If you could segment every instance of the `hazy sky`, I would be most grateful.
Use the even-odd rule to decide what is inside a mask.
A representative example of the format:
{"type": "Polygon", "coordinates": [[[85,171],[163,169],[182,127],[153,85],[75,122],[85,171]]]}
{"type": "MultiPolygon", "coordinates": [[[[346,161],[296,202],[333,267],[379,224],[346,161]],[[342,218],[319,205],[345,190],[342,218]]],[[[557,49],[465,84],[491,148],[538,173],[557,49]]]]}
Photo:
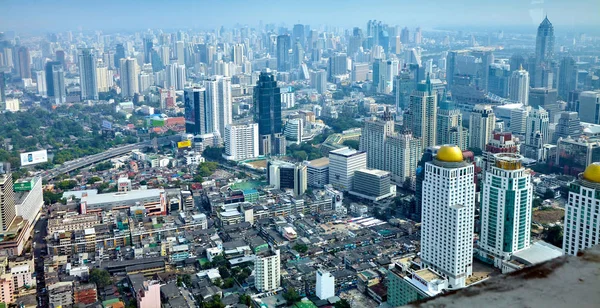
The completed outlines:
{"type": "Polygon", "coordinates": [[[0,31],[12,30],[49,32],[81,28],[85,30],[110,30],[158,28],[166,29],[181,28],[213,28],[220,25],[231,26],[237,23],[255,25],[261,20],[266,23],[285,23],[289,25],[300,22],[315,27],[323,24],[346,27],[357,26],[365,27],[367,19],[376,19],[392,24],[429,28],[448,26],[474,26],[538,25],[546,13],[553,24],[574,27],[581,26],[600,25],[600,0],[430,0],[381,0],[377,1],[361,0],[238,0],[94,0],[0,0],[0,31]]]}

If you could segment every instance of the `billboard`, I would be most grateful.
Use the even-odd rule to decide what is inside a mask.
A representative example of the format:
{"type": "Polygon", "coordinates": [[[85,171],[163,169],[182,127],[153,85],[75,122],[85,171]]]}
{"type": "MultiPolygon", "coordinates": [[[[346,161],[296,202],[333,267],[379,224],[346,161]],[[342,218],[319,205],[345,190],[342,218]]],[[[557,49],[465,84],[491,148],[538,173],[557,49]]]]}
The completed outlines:
{"type": "Polygon", "coordinates": [[[22,153],[20,154],[21,166],[34,165],[34,164],[43,163],[48,161],[47,152],[46,150],[43,150],[39,151],[22,153]]]}
{"type": "Polygon", "coordinates": [[[33,186],[33,179],[28,181],[23,181],[17,182],[13,184],[13,188],[15,192],[26,191],[31,191],[33,186]]]}
{"type": "Polygon", "coordinates": [[[191,147],[191,140],[183,140],[185,141],[181,141],[177,143],[178,148],[187,148],[191,147]]]}
{"type": "Polygon", "coordinates": [[[108,121],[104,120],[102,122],[102,129],[108,129],[108,130],[112,129],[112,123],[108,121]]]}

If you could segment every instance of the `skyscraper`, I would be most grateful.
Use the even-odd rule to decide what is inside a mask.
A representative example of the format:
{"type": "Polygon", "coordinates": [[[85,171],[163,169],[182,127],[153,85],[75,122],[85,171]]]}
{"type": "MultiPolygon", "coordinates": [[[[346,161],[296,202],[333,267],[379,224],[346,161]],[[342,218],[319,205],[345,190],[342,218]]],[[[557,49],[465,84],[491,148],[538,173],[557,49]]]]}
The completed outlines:
{"type": "Polygon", "coordinates": [[[569,112],[565,111],[560,113],[560,117],[558,120],[552,140],[552,144],[556,144],[559,138],[565,139],[569,137],[576,139],[583,133],[579,116],[577,112],[569,112]]]}
{"type": "Polygon", "coordinates": [[[572,56],[567,56],[562,59],[560,63],[558,89],[558,94],[564,101],[569,97],[569,93],[577,89],[578,77],[578,68],[575,61],[572,56]]]}
{"type": "Polygon", "coordinates": [[[479,239],[479,257],[486,259],[500,269],[503,261],[509,261],[513,254],[530,247],[531,218],[533,195],[533,188],[530,173],[523,168],[521,162],[523,158],[521,155],[508,153],[494,154],[495,163],[490,170],[486,170],[482,186],[481,213],[481,233],[479,239]]]}
{"type": "Polygon", "coordinates": [[[488,143],[493,131],[495,127],[495,115],[490,105],[476,105],[470,115],[469,130],[469,147],[484,150],[487,143],[488,143]]]}
{"type": "Polygon", "coordinates": [[[244,61],[244,44],[234,44],[232,48],[232,54],[231,58],[233,63],[236,65],[242,65],[244,61]]]}
{"type": "Polygon", "coordinates": [[[177,41],[176,43],[175,41],[174,55],[177,60],[177,64],[182,65],[186,64],[185,63],[185,45],[183,41],[177,41]]]}
{"type": "Polygon", "coordinates": [[[419,83],[416,90],[410,95],[410,112],[406,114],[407,116],[404,125],[410,128],[415,137],[421,138],[422,144],[424,148],[436,145],[437,120],[437,94],[435,90],[434,91],[429,78],[423,83],[419,83]]]}
{"type": "Polygon", "coordinates": [[[0,162],[0,227],[3,232],[8,230],[16,216],[15,199],[15,195],[13,189],[13,183],[12,176],[10,168],[10,164],[0,162]]]}
{"type": "Polygon", "coordinates": [[[18,65],[17,67],[19,75],[21,79],[27,78],[31,78],[31,62],[29,50],[27,47],[22,46],[18,49],[17,53],[18,61],[18,65]]]}
{"type": "Polygon", "coordinates": [[[455,105],[451,98],[445,95],[443,95],[444,100],[439,104],[440,106],[437,113],[436,134],[436,142],[439,144],[453,144],[458,146],[462,150],[466,150],[468,146],[468,129],[464,128],[462,124],[462,113],[455,105]]]}
{"type": "Polygon", "coordinates": [[[290,36],[286,34],[287,35],[281,35],[277,36],[277,70],[281,72],[289,71],[290,67],[291,67],[290,58],[291,40],[290,36]]]}
{"type": "Polygon", "coordinates": [[[147,37],[143,39],[144,57],[144,63],[151,63],[152,59],[153,43],[153,41],[151,37],[147,37]]]}
{"type": "Polygon", "coordinates": [[[366,120],[361,133],[359,145],[359,150],[367,152],[367,168],[385,170],[390,165],[387,165],[385,148],[386,146],[386,141],[388,137],[394,134],[394,121],[390,113],[386,110],[381,118],[366,120]]]}
{"type": "Polygon", "coordinates": [[[551,123],[555,123],[556,118],[560,110],[558,103],[558,92],[556,89],[546,88],[531,88],[529,91],[529,96],[528,105],[533,108],[542,107],[548,112],[550,121],[551,123]]]}
{"type": "Polygon", "coordinates": [[[310,76],[311,88],[312,86],[315,90],[316,88],[317,93],[322,94],[326,92],[327,90],[327,71],[321,69],[316,71],[311,71],[310,76]]]}
{"type": "Polygon", "coordinates": [[[138,91],[138,79],[136,59],[132,58],[124,58],[120,60],[120,70],[121,92],[121,96],[130,98],[134,96],[138,91]]]}
{"type": "Polygon", "coordinates": [[[489,67],[488,86],[488,91],[501,97],[507,97],[509,89],[509,79],[511,75],[510,68],[508,64],[500,64],[494,63],[489,67]]]}
{"type": "Polygon", "coordinates": [[[597,213],[600,200],[600,163],[594,162],[587,167],[584,172],[578,175],[578,179],[569,185],[568,201],[565,205],[563,245],[563,250],[565,254],[572,255],[577,255],[578,251],[584,250],[598,244],[600,240],[599,232],[600,224],[600,217],[597,213]]]}
{"type": "Polygon", "coordinates": [[[207,115],[207,127],[209,127],[209,132],[219,132],[220,136],[224,136],[225,132],[225,128],[227,125],[232,123],[232,106],[231,83],[231,78],[217,75],[204,81],[204,84],[206,88],[206,109],[205,111],[207,115]]]}
{"type": "Polygon", "coordinates": [[[410,40],[410,33],[408,28],[406,27],[405,27],[401,30],[400,39],[401,43],[404,44],[409,44],[410,40]]]}
{"type": "Polygon", "coordinates": [[[584,122],[596,124],[600,124],[600,91],[584,91],[579,94],[579,98],[577,102],[577,110],[579,114],[581,121],[584,122]]]}
{"type": "Polygon", "coordinates": [[[4,72],[0,72],[0,102],[4,102],[6,100],[6,96],[5,92],[6,84],[5,74],[4,72]]]}
{"type": "Polygon", "coordinates": [[[394,89],[396,101],[396,110],[399,112],[408,108],[409,107],[410,97],[411,93],[416,89],[416,83],[414,77],[406,66],[402,69],[401,69],[398,75],[394,77],[394,89]]]}
{"type": "Polygon", "coordinates": [[[442,146],[433,160],[425,164],[425,177],[423,182],[422,203],[421,248],[421,260],[423,265],[434,270],[448,278],[450,288],[460,288],[465,286],[467,278],[472,274],[474,214],[475,202],[474,165],[463,161],[462,151],[457,146],[442,146]]]}
{"type": "Polygon", "coordinates": [[[64,77],[64,72],[63,65],[58,61],[51,61],[46,63],[45,70],[47,91],[47,95],[53,105],[58,105],[62,104],[66,102],[66,91],[64,77]]]}
{"type": "Polygon", "coordinates": [[[114,56],[114,61],[116,68],[120,68],[120,64],[121,64],[120,60],[124,58],[126,58],[125,48],[123,44],[117,44],[114,56]]]}
{"type": "Polygon", "coordinates": [[[293,45],[292,60],[292,68],[297,69],[299,68],[304,61],[304,50],[301,43],[296,41],[293,45]]]}
{"type": "Polygon", "coordinates": [[[363,151],[357,151],[353,149],[349,149],[348,147],[344,147],[329,152],[329,181],[333,188],[342,191],[349,191],[353,189],[354,174],[356,170],[366,168],[367,162],[367,154],[363,151]]]}
{"type": "Polygon", "coordinates": [[[260,152],[261,155],[267,155],[272,154],[276,155],[285,153],[285,147],[278,143],[281,139],[282,127],[281,104],[281,93],[274,76],[268,68],[260,73],[259,79],[254,91],[254,117],[259,126],[260,152]]]}
{"type": "Polygon", "coordinates": [[[258,126],[255,122],[250,124],[239,124],[235,125],[229,124],[225,126],[225,133],[223,137],[224,141],[226,158],[230,160],[244,160],[258,157],[259,154],[258,126]]]}
{"type": "Polygon", "coordinates": [[[81,100],[99,100],[98,87],[96,67],[96,57],[92,48],[84,48],[80,49],[79,56],[79,70],[80,78],[81,96],[81,100]]]}
{"type": "Polygon", "coordinates": [[[553,26],[550,22],[546,16],[544,20],[541,23],[538,28],[536,39],[536,48],[535,52],[536,60],[538,66],[543,63],[547,63],[554,58],[554,43],[555,39],[554,34],[554,30],[553,26]]]}
{"type": "Polygon", "coordinates": [[[529,87],[530,83],[529,78],[529,73],[520,66],[519,69],[513,71],[510,77],[509,82],[508,89],[509,93],[508,97],[512,100],[520,102],[524,105],[528,105],[529,99],[529,87]]]}
{"type": "Polygon", "coordinates": [[[254,264],[255,285],[257,290],[260,292],[265,292],[277,290],[281,285],[280,265],[280,253],[279,249],[274,249],[270,248],[257,254],[254,264]]]}
{"type": "Polygon", "coordinates": [[[330,82],[333,82],[334,76],[343,75],[347,75],[347,55],[344,53],[336,53],[329,57],[328,66],[328,77],[330,82]]]}
{"type": "Polygon", "coordinates": [[[548,143],[549,143],[552,138],[549,134],[549,121],[548,112],[541,107],[533,108],[529,111],[526,122],[526,127],[525,144],[521,145],[520,152],[526,157],[540,161],[543,157],[543,146],[548,143]]]}
{"type": "Polygon", "coordinates": [[[206,101],[205,88],[197,87],[185,89],[184,94],[185,119],[186,133],[197,135],[213,132],[207,130],[207,122],[206,120],[207,116],[205,100],[206,101]]]}
{"type": "Polygon", "coordinates": [[[295,44],[295,42],[301,43],[300,44],[303,48],[305,44],[305,36],[304,25],[300,24],[295,24],[293,27],[292,33],[293,35],[292,40],[295,44]]]}

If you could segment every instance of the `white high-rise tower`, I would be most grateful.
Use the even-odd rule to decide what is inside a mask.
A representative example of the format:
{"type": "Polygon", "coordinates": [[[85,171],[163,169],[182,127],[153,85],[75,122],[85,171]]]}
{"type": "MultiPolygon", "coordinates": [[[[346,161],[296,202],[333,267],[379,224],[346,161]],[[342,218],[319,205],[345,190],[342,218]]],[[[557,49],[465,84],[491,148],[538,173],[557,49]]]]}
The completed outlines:
{"type": "Polygon", "coordinates": [[[530,247],[531,216],[533,195],[533,188],[530,174],[522,166],[522,155],[507,153],[494,154],[494,164],[486,171],[482,187],[481,214],[481,232],[479,240],[479,252],[480,257],[487,259],[497,267],[501,267],[503,261],[508,261],[514,253],[530,247]]]}
{"type": "Polygon", "coordinates": [[[138,91],[138,83],[137,64],[135,58],[124,58],[120,60],[120,67],[121,95],[124,97],[133,97],[138,91]]]}
{"type": "Polygon", "coordinates": [[[450,288],[460,288],[465,286],[467,278],[472,275],[473,241],[475,197],[474,165],[463,161],[462,151],[456,146],[445,145],[441,147],[432,161],[425,164],[425,175],[422,188],[422,218],[421,241],[421,259],[424,266],[433,269],[448,278],[450,288]]]}
{"type": "Polygon", "coordinates": [[[529,88],[530,80],[529,73],[521,67],[517,70],[513,71],[512,75],[509,78],[509,88],[508,90],[510,99],[521,103],[526,106],[528,105],[529,95],[529,88]]]}

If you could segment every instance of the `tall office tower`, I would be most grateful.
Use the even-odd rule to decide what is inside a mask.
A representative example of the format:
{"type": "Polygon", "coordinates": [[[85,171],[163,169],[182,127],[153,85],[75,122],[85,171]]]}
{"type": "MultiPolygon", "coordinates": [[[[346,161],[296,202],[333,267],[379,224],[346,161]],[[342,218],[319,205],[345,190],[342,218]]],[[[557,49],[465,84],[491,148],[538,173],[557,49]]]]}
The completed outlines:
{"type": "Polygon", "coordinates": [[[529,77],[529,73],[520,66],[519,69],[513,71],[510,77],[508,87],[509,93],[508,97],[512,100],[517,101],[521,103],[525,106],[529,104],[529,83],[530,85],[529,77]]]}
{"type": "Polygon", "coordinates": [[[261,155],[278,155],[286,153],[281,151],[281,144],[278,145],[277,142],[280,138],[282,131],[281,100],[281,93],[274,76],[269,69],[265,69],[260,74],[258,82],[254,90],[254,117],[259,126],[259,136],[260,142],[259,149],[261,155]]]}
{"type": "Polygon", "coordinates": [[[146,94],[148,90],[149,90],[153,83],[153,75],[150,74],[146,72],[143,72],[139,74],[138,86],[139,85],[138,93],[146,94]]]}
{"type": "Polygon", "coordinates": [[[600,91],[584,91],[579,94],[579,98],[577,102],[577,110],[579,114],[581,121],[583,122],[595,124],[600,124],[600,91]]]}
{"type": "Polygon", "coordinates": [[[526,128],[525,143],[521,147],[521,153],[525,156],[532,159],[541,160],[543,156],[543,145],[549,143],[552,138],[549,134],[549,121],[548,112],[541,107],[532,108],[529,113],[526,122],[526,128]]]}
{"type": "Polygon", "coordinates": [[[27,78],[31,78],[31,62],[29,50],[27,47],[21,46],[19,48],[17,52],[18,62],[18,67],[17,65],[19,75],[21,79],[27,78]]]}
{"type": "Polygon", "coordinates": [[[153,42],[152,38],[148,37],[145,37],[143,41],[144,62],[145,63],[151,63],[152,59],[153,42]]]}
{"type": "MultiPolygon", "coordinates": [[[[45,71],[36,71],[35,73],[37,89],[40,96],[46,96],[47,94],[47,88],[46,84],[45,71]]],[[[2,102],[2,95],[0,95],[0,102],[2,102]]],[[[4,76],[0,76],[1,79],[4,76]]]]}
{"type": "Polygon", "coordinates": [[[165,69],[166,77],[166,87],[176,89],[180,87],[177,83],[177,71],[178,65],[174,59],[173,63],[168,64],[165,69]]]}
{"type": "Polygon", "coordinates": [[[508,64],[500,64],[494,63],[489,67],[488,86],[488,91],[492,93],[501,97],[507,97],[509,92],[509,80],[511,75],[510,68],[508,64]]]}
{"type": "Polygon", "coordinates": [[[368,79],[369,69],[369,65],[370,64],[366,63],[353,62],[352,65],[352,76],[351,80],[354,82],[363,82],[367,80],[368,79]]]}
{"type": "Polygon", "coordinates": [[[385,73],[386,69],[384,60],[379,58],[375,58],[373,64],[372,63],[373,69],[372,75],[373,83],[373,89],[378,93],[383,93],[385,86],[385,73]]]}
{"type": "Polygon", "coordinates": [[[236,65],[242,65],[244,62],[244,44],[234,44],[232,47],[232,52],[231,56],[232,62],[236,65]]]}
{"type": "Polygon", "coordinates": [[[110,50],[103,52],[103,62],[106,66],[107,64],[108,69],[113,70],[115,67],[114,56],[115,52],[111,50],[110,50]]]}
{"type": "Polygon", "coordinates": [[[479,257],[486,259],[500,269],[505,261],[509,261],[513,254],[528,248],[530,244],[531,220],[533,193],[533,187],[530,173],[524,169],[521,162],[523,157],[517,154],[502,153],[494,155],[495,164],[490,169],[486,170],[482,186],[481,213],[481,230],[479,240],[479,257]]]}
{"type": "Polygon", "coordinates": [[[348,147],[344,147],[329,152],[329,181],[333,188],[342,191],[348,191],[352,190],[354,175],[355,171],[361,169],[366,168],[367,162],[367,154],[363,151],[357,151],[353,149],[349,149],[348,147]]]}
{"type": "Polygon", "coordinates": [[[476,59],[476,66],[475,64],[476,69],[475,76],[477,80],[476,85],[481,89],[488,89],[488,79],[490,75],[489,71],[491,63],[494,63],[494,55],[492,51],[488,50],[476,50],[471,52],[472,56],[476,59]]]}
{"type": "Polygon", "coordinates": [[[184,65],[185,63],[185,45],[183,41],[177,41],[175,44],[174,55],[177,60],[177,63],[180,65],[184,65]]]}
{"type": "Polygon", "coordinates": [[[416,45],[420,45],[422,42],[422,35],[421,28],[419,27],[417,27],[414,36],[414,41],[416,45]]]}
{"type": "Polygon", "coordinates": [[[531,109],[531,106],[523,106],[523,107],[511,110],[510,117],[510,131],[515,134],[524,136],[526,133],[526,127],[527,123],[526,122],[528,114],[531,109]]]}
{"type": "Polygon", "coordinates": [[[176,85],[178,85],[174,88],[177,90],[183,90],[185,86],[186,82],[186,69],[185,65],[177,65],[176,70],[176,85]]]}
{"type": "Polygon", "coordinates": [[[310,77],[311,87],[315,88],[317,92],[317,93],[322,94],[326,92],[327,90],[327,71],[322,69],[319,70],[310,72],[310,77]]]}
{"type": "Polygon", "coordinates": [[[308,179],[307,166],[303,164],[296,164],[294,170],[293,168],[294,173],[294,177],[293,196],[297,197],[301,196],[306,192],[307,188],[308,179]]]}
{"type": "Polygon", "coordinates": [[[385,71],[384,88],[384,94],[388,94],[392,93],[394,84],[394,77],[398,75],[399,71],[399,63],[398,59],[394,58],[386,61],[385,71]]]}
{"type": "Polygon", "coordinates": [[[564,100],[568,99],[569,93],[577,89],[578,77],[578,67],[575,61],[572,56],[567,56],[562,59],[560,63],[558,87],[558,95],[564,100]]]}
{"type": "Polygon", "coordinates": [[[81,100],[99,100],[98,89],[97,74],[96,70],[97,60],[92,48],[84,48],[79,50],[79,70],[80,78],[81,96],[81,100]]]}
{"type": "Polygon", "coordinates": [[[4,72],[0,72],[0,102],[4,102],[6,99],[6,79],[5,74],[4,72]]]}
{"type": "Polygon", "coordinates": [[[395,133],[387,138],[385,145],[386,161],[386,168],[384,170],[391,172],[391,179],[394,184],[407,188],[414,189],[416,172],[422,151],[422,143],[420,138],[415,138],[410,131],[405,130],[400,132],[395,133]]]}
{"type": "Polygon", "coordinates": [[[363,33],[361,28],[355,27],[353,30],[352,36],[349,37],[348,47],[347,51],[349,56],[353,57],[360,49],[362,47],[363,39],[363,33]]]}
{"type": "Polygon", "coordinates": [[[276,290],[281,286],[280,263],[280,249],[275,249],[271,248],[264,250],[260,253],[258,253],[255,259],[254,264],[255,281],[256,289],[260,292],[267,292],[276,290]]]}
{"type": "Polygon", "coordinates": [[[160,56],[163,66],[167,66],[170,62],[170,50],[169,46],[161,46],[160,51],[160,56]]]}
{"type": "Polygon", "coordinates": [[[410,42],[410,36],[409,29],[406,27],[405,27],[401,30],[400,39],[402,44],[409,44],[410,42]]]}
{"type": "Polygon", "coordinates": [[[407,116],[405,126],[411,128],[414,136],[422,139],[422,144],[423,148],[430,147],[436,145],[437,120],[437,94],[435,90],[434,91],[429,78],[423,83],[419,83],[416,90],[410,95],[410,112],[407,116]]]}
{"type": "Polygon", "coordinates": [[[120,60],[124,58],[126,58],[126,54],[124,45],[122,44],[117,44],[116,47],[114,57],[114,61],[116,68],[120,68],[121,61],[120,60]]]}
{"type": "Polygon", "coordinates": [[[464,128],[462,124],[462,113],[455,105],[448,96],[443,95],[444,98],[437,112],[436,127],[437,130],[436,135],[436,142],[439,144],[453,144],[458,146],[462,150],[466,150],[468,147],[468,129],[464,128]]]}
{"type": "Polygon", "coordinates": [[[536,46],[535,55],[538,66],[543,63],[547,63],[554,58],[554,43],[555,41],[553,25],[550,22],[546,16],[544,20],[541,23],[538,28],[536,39],[536,46]]]}
{"type": "Polygon", "coordinates": [[[7,231],[15,218],[16,214],[15,195],[13,189],[13,183],[12,176],[10,168],[10,164],[6,163],[0,163],[0,227],[3,232],[7,231]]]}
{"type": "Polygon", "coordinates": [[[293,37],[292,38],[292,42],[299,42],[302,47],[305,45],[305,36],[304,25],[300,24],[295,24],[293,27],[292,33],[293,37]]]}
{"type": "Polygon", "coordinates": [[[495,115],[490,105],[481,105],[477,104],[474,108],[471,113],[470,117],[469,134],[469,147],[484,150],[487,143],[488,143],[494,129],[496,120],[495,115]]]}
{"type": "Polygon", "coordinates": [[[334,76],[343,75],[347,75],[347,55],[344,53],[336,53],[329,57],[328,66],[328,77],[330,82],[334,82],[334,76]]]}
{"type": "Polygon", "coordinates": [[[226,159],[237,161],[255,158],[259,156],[258,124],[254,123],[248,124],[229,124],[225,126],[224,141],[226,159]]]}
{"type": "Polygon", "coordinates": [[[557,117],[560,110],[558,103],[558,92],[556,89],[542,88],[531,88],[529,91],[529,98],[528,105],[534,108],[541,107],[545,109],[549,114],[549,118],[551,123],[555,123],[557,117]]]}
{"type": "Polygon", "coordinates": [[[300,68],[300,67],[304,61],[304,50],[301,43],[296,41],[293,45],[292,60],[292,68],[296,69],[300,68]]]}
{"type": "Polygon", "coordinates": [[[391,115],[387,109],[381,118],[366,120],[362,129],[359,144],[359,150],[367,152],[367,168],[386,170],[390,167],[386,159],[387,155],[385,150],[387,138],[394,134],[394,121],[391,115]]]}
{"type": "Polygon", "coordinates": [[[583,132],[582,130],[581,123],[579,116],[577,112],[561,112],[555,130],[552,140],[552,144],[556,144],[559,138],[565,139],[570,138],[576,139],[580,137],[583,132]]]}
{"type": "Polygon", "coordinates": [[[460,62],[461,56],[466,55],[470,52],[467,50],[461,50],[457,51],[449,51],[446,58],[446,78],[448,89],[452,90],[452,86],[454,85],[454,81],[455,75],[459,75],[462,74],[460,67],[457,61],[457,57],[460,62]]]}
{"type": "Polygon", "coordinates": [[[108,92],[110,88],[111,86],[112,88],[112,73],[111,75],[112,70],[109,70],[107,65],[100,61],[97,65],[96,70],[97,88],[97,92],[102,93],[108,92]]]}
{"type": "Polygon", "coordinates": [[[472,274],[474,214],[475,200],[474,165],[463,161],[463,156],[461,151],[457,146],[441,146],[433,161],[425,163],[425,173],[422,196],[421,253],[421,261],[425,267],[433,269],[448,279],[450,288],[460,288],[465,287],[467,278],[472,274]]]}
{"type": "Polygon", "coordinates": [[[184,92],[185,121],[186,133],[196,135],[201,135],[214,132],[207,128],[207,118],[210,118],[210,115],[207,115],[206,106],[206,92],[205,88],[197,87],[186,88],[184,92]]]}
{"type": "Polygon", "coordinates": [[[46,63],[45,69],[47,90],[47,94],[49,98],[53,105],[58,105],[62,104],[66,102],[66,92],[64,76],[64,71],[63,66],[60,62],[56,61],[51,61],[46,63]]]}
{"type": "Polygon", "coordinates": [[[491,169],[495,164],[495,155],[499,153],[508,153],[515,154],[519,152],[515,140],[510,132],[494,132],[493,135],[482,154],[483,159],[482,167],[483,171],[491,171],[491,169]]]}
{"type": "Polygon", "coordinates": [[[322,269],[318,269],[316,273],[316,286],[315,291],[318,298],[322,300],[326,300],[331,297],[335,296],[335,277],[329,272],[322,269]]]}
{"type": "Polygon", "coordinates": [[[524,65],[528,64],[527,63],[524,57],[520,54],[513,54],[509,60],[510,68],[511,72],[521,69],[523,66],[524,65]]]}
{"type": "Polygon", "coordinates": [[[600,223],[600,217],[597,213],[600,200],[600,163],[595,162],[587,166],[584,172],[578,175],[578,179],[569,185],[568,201],[565,206],[563,241],[563,253],[570,255],[576,255],[579,251],[584,250],[598,244],[600,239],[599,233],[600,223]]]}
{"type": "Polygon", "coordinates": [[[400,71],[398,75],[394,77],[394,88],[396,103],[396,109],[399,114],[402,110],[406,110],[409,106],[410,100],[410,96],[416,88],[416,83],[413,76],[408,68],[405,66],[400,71]]]}
{"type": "Polygon", "coordinates": [[[206,98],[207,127],[209,127],[210,132],[219,132],[220,136],[224,136],[225,132],[225,128],[227,125],[232,123],[232,105],[231,82],[231,77],[216,76],[203,81],[206,88],[206,98]]]}
{"type": "Polygon", "coordinates": [[[120,60],[120,70],[121,92],[121,97],[133,97],[138,90],[137,66],[135,58],[125,58],[120,60]]]}
{"type": "Polygon", "coordinates": [[[289,35],[278,35],[277,38],[277,70],[280,72],[284,72],[289,71],[291,66],[290,59],[291,39],[289,35]]]}

